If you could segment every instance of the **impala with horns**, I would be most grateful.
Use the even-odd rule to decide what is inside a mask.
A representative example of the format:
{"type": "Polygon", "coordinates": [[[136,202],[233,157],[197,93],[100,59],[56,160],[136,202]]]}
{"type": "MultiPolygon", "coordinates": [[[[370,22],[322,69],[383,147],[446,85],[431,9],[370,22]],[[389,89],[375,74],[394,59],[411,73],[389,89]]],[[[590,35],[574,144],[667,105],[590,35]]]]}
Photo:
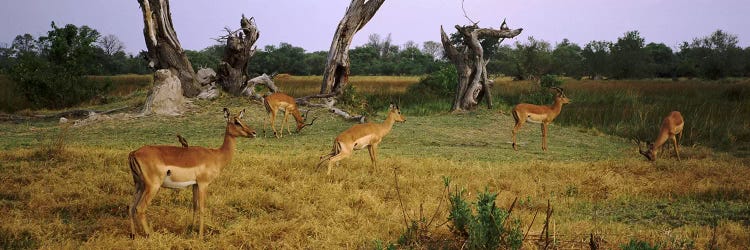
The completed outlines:
{"type": "MultiPolygon", "coordinates": [[[[306,112],[304,118],[301,114],[294,98],[283,93],[277,92],[264,97],[263,103],[270,118],[270,124],[275,136],[278,137],[283,137],[285,125],[290,135],[291,131],[288,126],[288,115],[290,114],[295,118],[296,123],[297,132],[301,131],[304,127],[312,125],[317,117],[316,117],[309,123],[305,123],[309,110],[306,112]],[[278,133],[275,126],[275,121],[277,113],[280,109],[284,109],[284,117],[281,126],[281,133],[278,133]]],[[[264,136],[266,131],[266,122],[264,118],[264,125],[263,130],[264,136]]]]}
{"type": "Polygon", "coordinates": [[[676,136],[679,135],[681,141],[684,122],[681,112],[676,111],[672,111],[669,115],[664,118],[658,135],[656,139],[653,143],[648,143],[647,150],[642,150],[640,140],[636,139],[636,143],[638,144],[640,154],[641,154],[651,161],[655,161],[658,153],[668,139],[671,139],[673,143],[675,153],[677,157],[678,161],[680,161],[678,146],[678,141],[676,136]]]}
{"type": "Polygon", "coordinates": [[[373,123],[357,124],[346,130],[337,136],[334,141],[332,151],[328,154],[320,157],[320,161],[316,168],[318,168],[328,159],[327,175],[330,175],[332,164],[337,162],[351,155],[354,150],[358,150],[367,147],[369,152],[373,167],[373,169],[376,165],[377,147],[381,141],[392,129],[394,122],[405,122],[406,118],[402,115],[398,105],[391,104],[389,108],[389,112],[387,117],[384,122],[379,124],[373,123]]]}
{"type": "Polygon", "coordinates": [[[556,93],[553,104],[549,106],[537,105],[524,103],[518,104],[512,109],[512,114],[515,121],[515,125],[512,130],[512,145],[514,150],[518,150],[516,142],[516,135],[525,122],[540,123],[542,131],[542,150],[547,151],[547,127],[560,113],[563,105],[571,102],[564,93],[563,88],[551,87],[556,93]]]}
{"type": "Polygon", "coordinates": [[[199,238],[202,238],[204,225],[203,216],[208,185],[219,175],[221,171],[232,159],[236,146],[236,137],[243,137],[252,138],[256,136],[256,132],[241,120],[244,114],[244,110],[237,115],[231,115],[228,109],[224,108],[224,116],[227,122],[222,146],[217,149],[210,149],[202,147],[192,146],[184,147],[180,146],[150,145],[143,146],[129,154],[129,164],[136,189],[133,202],[129,209],[129,213],[131,225],[131,237],[135,237],[137,233],[137,228],[141,228],[147,237],[152,231],[147,221],[145,212],[158,190],[162,187],[166,188],[179,189],[192,186],[193,192],[193,225],[199,220],[199,238]]]}

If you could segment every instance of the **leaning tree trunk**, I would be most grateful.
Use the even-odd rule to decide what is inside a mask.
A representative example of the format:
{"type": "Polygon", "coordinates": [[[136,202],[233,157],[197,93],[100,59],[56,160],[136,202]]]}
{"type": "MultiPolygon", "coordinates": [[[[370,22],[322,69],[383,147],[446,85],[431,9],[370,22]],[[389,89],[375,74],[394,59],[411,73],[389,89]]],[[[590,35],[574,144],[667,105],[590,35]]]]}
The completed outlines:
{"type": "Polygon", "coordinates": [[[519,29],[511,30],[503,26],[499,29],[494,29],[480,28],[475,24],[468,26],[462,26],[456,25],[455,27],[463,39],[465,47],[460,51],[452,43],[441,26],[441,39],[446,55],[456,67],[458,75],[458,83],[451,110],[452,112],[456,112],[474,109],[484,97],[487,102],[488,108],[492,108],[490,82],[487,76],[486,66],[490,59],[484,59],[483,49],[480,43],[479,39],[486,38],[501,38],[500,42],[505,38],[512,38],[520,34],[523,29],[519,29]]]}
{"type": "Polygon", "coordinates": [[[172,24],[170,8],[168,0],[138,0],[143,14],[144,24],[144,36],[148,51],[149,62],[149,66],[155,69],[168,69],[179,78],[183,92],[182,94],[187,97],[196,97],[200,92],[200,85],[195,78],[195,72],[191,65],[178,40],[172,24]]]}
{"type": "Polygon", "coordinates": [[[250,59],[255,52],[255,43],[259,37],[259,32],[253,18],[247,19],[243,13],[241,21],[241,29],[233,31],[227,29],[228,35],[221,38],[226,40],[226,45],[223,57],[218,67],[217,80],[218,84],[227,92],[236,96],[242,95],[243,89],[247,84],[248,79],[247,74],[247,66],[250,59]]]}
{"type": "Polygon", "coordinates": [[[343,91],[348,83],[348,76],[350,72],[349,48],[354,34],[364,27],[367,22],[371,19],[385,0],[352,0],[338,26],[331,45],[329,52],[325,70],[323,74],[323,82],[321,86],[320,94],[340,95],[343,91]]]}

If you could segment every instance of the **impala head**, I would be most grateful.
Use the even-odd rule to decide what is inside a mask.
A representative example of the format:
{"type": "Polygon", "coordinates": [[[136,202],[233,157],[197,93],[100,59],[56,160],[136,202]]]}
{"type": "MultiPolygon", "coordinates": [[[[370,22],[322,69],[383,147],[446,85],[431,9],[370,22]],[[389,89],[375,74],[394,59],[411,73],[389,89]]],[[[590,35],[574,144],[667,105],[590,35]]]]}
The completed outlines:
{"type": "Polygon", "coordinates": [[[647,148],[647,150],[641,150],[639,147],[639,152],[650,161],[655,161],[656,159],[656,151],[653,143],[648,143],[647,148]]]}
{"type": "Polygon", "coordinates": [[[643,150],[641,146],[642,145],[641,140],[636,138],[637,139],[633,139],[633,140],[638,146],[639,153],[645,157],[650,161],[655,161],[656,159],[656,154],[653,143],[648,143],[647,145],[647,149],[643,150]]]}
{"type": "MultiPolygon", "coordinates": [[[[301,131],[304,127],[313,125],[314,121],[319,117],[314,117],[311,121],[310,123],[298,122],[297,125],[297,132],[301,131]]],[[[309,110],[307,110],[303,116],[305,119],[305,121],[307,121],[309,110]]]]}
{"type": "Polygon", "coordinates": [[[567,104],[572,102],[564,93],[563,89],[558,87],[551,87],[549,88],[555,91],[556,91],[555,99],[560,101],[563,104],[567,104]]]}
{"type": "Polygon", "coordinates": [[[402,114],[398,105],[391,103],[389,109],[389,115],[387,116],[394,116],[394,120],[397,122],[405,122],[406,120],[406,119],[402,114]]]}
{"type": "Polygon", "coordinates": [[[228,109],[224,108],[224,114],[227,124],[226,133],[227,133],[235,137],[241,137],[254,138],[256,135],[256,131],[246,125],[242,120],[245,110],[243,109],[239,114],[235,115],[231,115],[228,109]]]}

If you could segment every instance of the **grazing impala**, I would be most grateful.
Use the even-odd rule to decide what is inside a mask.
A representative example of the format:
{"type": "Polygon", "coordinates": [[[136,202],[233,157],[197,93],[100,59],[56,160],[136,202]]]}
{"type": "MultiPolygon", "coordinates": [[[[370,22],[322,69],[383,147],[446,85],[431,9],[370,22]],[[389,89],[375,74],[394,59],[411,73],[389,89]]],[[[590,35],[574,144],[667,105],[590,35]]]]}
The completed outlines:
{"type": "Polygon", "coordinates": [[[514,150],[518,150],[516,142],[516,134],[526,121],[534,123],[541,123],[542,135],[542,147],[543,151],[547,151],[547,143],[546,139],[547,133],[547,127],[560,113],[563,105],[571,102],[571,100],[566,97],[562,89],[557,87],[550,88],[556,91],[555,100],[553,104],[549,106],[544,106],[522,103],[515,106],[511,112],[515,121],[515,125],[512,131],[512,145],[514,150]]]}
{"type": "Polygon", "coordinates": [[[375,167],[376,163],[377,146],[381,141],[391,130],[395,122],[405,122],[406,118],[402,115],[398,106],[391,104],[389,108],[389,112],[387,117],[383,123],[379,124],[373,123],[359,124],[355,125],[343,132],[334,140],[332,152],[326,155],[320,157],[321,161],[316,167],[320,167],[328,159],[327,175],[330,175],[332,164],[337,162],[351,155],[354,150],[362,149],[366,147],[368,148],[373,167],[375,167]]]}
{"type": "Polygon", "coordinates": [[[652,161],[656,161],[656,156],[658,152],[668,139],[672,140],[676,156],[679,162],[680,160],[676,135],[680,134],[680,140],[681,140],[684,123],[683,117],[682,117],[680,112],[676,111],[672,111],[668,116],[664,118],[658,135],[654,143],[649,143],[647,150],[642,150],[641,147],[640,141],[637,141],[639,148],[639,152],[649,160],[652,161]]]}
{"type": "MultiPolygon", "coordinates": [[[[283,137],[284,127],[287,126],[287,133],[292,134],[287,124],[289,114],[291,113],[297,124],[297,133],[306,126],[312,125],[314,121],[317,117],[312,120],[310,124],[305,124],[305,119],[301,115],[294,98],[288,95],[277,92],[264,97],[264,105],[270,118],[271,127],[276,137],[283,137]],[[281,133],[277,133],[275,122],[276,116],[279,109],[284,109],[284,118],[281,127],[281,133]]],[[[266,123],[264,120],[264,127],[263,129],[264,135],[266,130],[266,123]]]]}
{"type": "Polygon", "coordinates": [[[137,234],[136,227],[140,227],[147,237],[152,231],[146,219],[145,214],[147,208],[160,187],[178,189],[192,186],[193,192],[193,225],[199,218],[199,239],[203,234],[203,215],[208,185],[218,176],[223,167],[231,161],[236,145],[236,137],[255,137],[256,133],[253,129],[245,125],[241,120],[244,110],[237,115],[231,115],[225,107],[224,112],[227,124],[222,146],[217,149],[210,149],[196,146],[182,147],[160,145],[154,146],[149,144],[129,153],[129,163],[136,189],[133,203],[130,207],[129,214],[131,221],[131,238],[137,234]]]}

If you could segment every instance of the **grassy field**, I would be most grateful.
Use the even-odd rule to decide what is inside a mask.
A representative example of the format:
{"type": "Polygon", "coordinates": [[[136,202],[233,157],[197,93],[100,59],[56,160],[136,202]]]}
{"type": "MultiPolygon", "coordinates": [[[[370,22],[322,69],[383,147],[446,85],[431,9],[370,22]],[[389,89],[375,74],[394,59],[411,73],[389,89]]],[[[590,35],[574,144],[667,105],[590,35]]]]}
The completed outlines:
{"type": "MultiPolygon", "coordinates": [[[[312,248],[332,249],[373,248],[376,242],[394,242],[405,232],[402,211],[415,220],[421,213],[431,215],[445,198],[442,177],[450,177],[454,186],[468,189],[471,202],[485,188],[498,194],[498,205],[506,209],[516,196],[519,200],[511,216],[520,219],[525,233],[530,224],[529,239],[538,239],[548,199],[554,207],[552,228],[558,248],[586,248],[590,232],[601,237],[605,248],[617,248],[633,239],[659,244],[664,248],[707,248],[712,240],[722,249],[741,249],[750,247],[750,161],[728,150],[699,143],[683,143],[682,163],[665,153],[656,163],[644,161],[629,140],[591,124],[573,125],[561,118],[577,115],[576,110],[587,108],[580,101],[564,108],[559,124],[550,127],[548,152],[541,152],[540,128],[528,123],[519,136],[521,151],[513,151],[509,142],[513,120],[507,113],[512,95],[495,99],[504,114],[483,109],[465,114],[430,113],[410,102],[402,104],[407,121],[396,125],[380,146],[378,167],[371,168],[367,152],[357,152],[326,176],[324,169],[315,169],[318,157],[329,152],[332,140],[340,132],[352,125],[320,109],[309,113],[320,118],[302,133],[278,139],[267,137],[239,140],[234,160],[211,185],[207,201],[207,234],[203,242],[193,238],[190,190],[161,190],[148,211],[148,218],[157,233],[148,238],[130,240],[127,213],[134,189],[127,162],[127,153],[145,144],[178,145],[175,133],[183,134],[192,145],[218,147],[225,124],[220,108],[227,107],[234,112],[247,109],[246,121],[262,135],[263,106],[245,99],[225,97],[212,101],[195,101],[190,113],[176,118],[148,117],[133,119],[114,119],[83,127],[63,129],[54,121],[0,122],[0,218],[0,242],[3,248],[312,248]],[[540,216],[531,224],[536,212],[540,216]],[[400,188],[396,191],[394,176],[400,188]]],[[[363,77],[356,89],[369,98],[398,98],[416,78],[383,79],[363,77]],[[393,84],[387,94],[378,92],[393,84]]],[[[295,81],[276,80],[282,90],[297,95],[316,91],[320,80],[295,81]]],[[[440,226],[430,228],[432,240],[454,239],[444,221],[448,217],[444,203],[439,212],[440,226]]],[[[583,90],[594,89],[589,81],[566,85],[573,100],[585,100],[583,90]]],[[[143,102],[144,90],[107,104],[113,106],[143,102]]],[[[500,83],[495,88],[522,96],[526,84],[500,83]]],[[[382,121],[387,107],[371,104],[376,111],[373,121],[382,121]]],[[[533,247],[535,241],[526,239],[524,246],[533,247]]],[[[632,84],[618,83],[629,89],[632,84]]],[[[737,118],[747,122],[747,115],[737,118]]],[[[693,100],[706,103],[712,100],[693,100]]]]}

